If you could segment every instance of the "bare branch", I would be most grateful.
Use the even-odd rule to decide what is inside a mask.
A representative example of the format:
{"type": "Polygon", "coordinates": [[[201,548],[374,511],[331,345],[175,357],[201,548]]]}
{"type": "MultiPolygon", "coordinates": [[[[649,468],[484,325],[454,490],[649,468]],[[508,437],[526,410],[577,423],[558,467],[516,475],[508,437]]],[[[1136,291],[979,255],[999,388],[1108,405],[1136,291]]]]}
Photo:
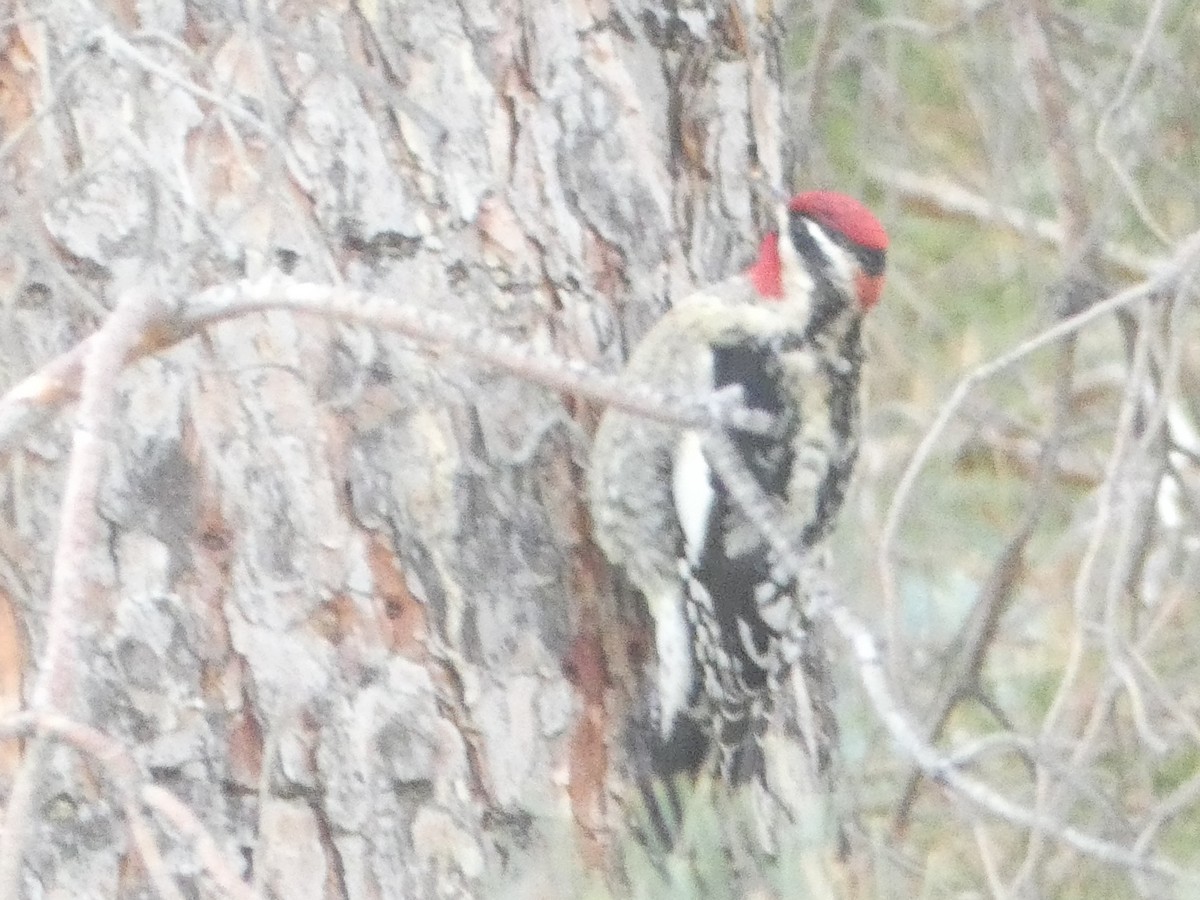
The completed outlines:
{"type": "Polygon", "coordinates": [[[1059,213],[1065,239],[1064,252],[1069,259],[1083,260],[1088,251],[1085,242],[1091,227],[1092,219],[1086,181],[1077,151],[1077,144],[1071,131],[1071,110],[1068,101],[1068,91],[1057,56],[1052,48],[1046,25],[1047,11],[1044,0],[1011,0],[1009,5],[1016,40],[1028,59],[1029,70],[1038,102],[1038,111],[1046,137],[1046,145],[1057,182],[1059,213]]]}
{"type": "Polygon", "coordinates": [[[1096,129],[1094,143],[1097,152],[1110,168],[1145,227],[1166,246],[1171,246],[1171,239],[1152,212],[1126,168],[1117,157],[1116,153],[1109,140],[1109,134],[1116,115],[1127,105],[1134,86],[1141,76],[1149,49],[1160,32],[1167,5],[1165,0],[1155,0],[1148,14],[1143,31],[1132,55],[1119,91],[1105,110],[1096,129]]]}
{"type": "MultiPolygon", "coordinates": [[[[65,490],[46,623],[47,642],[29,705],[33,712],[70,711],[72,704],[74,665],[79,626],[84,618],[79,607],[102,589],[87,564],[93,547],[102,542],[95,505],[110,427],[116,416],[115,385],[125,359],[141,339],[156,307],[147,296],[132,294],[122,301],[92,342],[84,364],[80,407],[65,490]]],[[[21,864],[33,805],[33,793],[47,748],[44,735],[36,735],[15,778],[4,820],[4,840],[0,848],[0,896],[19,897],[21,864]]]]}
{"type": "Polygon", "coordinates": [[[1048,328],[995,359],[976,368],[961,379],[939,411],[913,455],[900,480],[887,513],[882,531],[877,561],[885,591],[894,601],[896,594],[895,575],[892,564],[895,540],[900,521],[916,481],[947,426],[971,391],[1031,354],[1080,331],[1099,319],[1152,297],[1181,281],[1200,257],[1200,230],[1181,242],[1174,256],[1153,276],[1139,284],[1126,289],[1048,328]]]}
{"type": "Polygon", "coordinates": [[[120,742],[96,729],[56,713],[23,712],[0,720],[0,739],[10,739],[31,734],[37,734],[62,740],[97,763],[117,791],[136,846],[159,893],[169,900],[182,900],[182,895],[167,870],[150,826],[140,808],[144,805],[166,817],[189,845],[197,849],[206,869],[225,893],[236,900],[262,900],[260,896],[238,877],[220,851],[215,840],[191,810],[168,791],[147,782],[135,760],[120,742]]]}
{"type": "Polygon", "coordinates": [[[776,524],[772,504],[742,465],[726,437],[711,433],[705,452],[735,500],[775,550],[779,562],[802,584],[800,595],[810,600],[809,614],[829,618],[850,649],[861,681],[876,715],[900,749],[924,771],[926,776],[986,813],[1068,845],[1097,860],[1135,872],[1160,875],[1176,881],[1200,884],[1200,876],[1187,873],[1164,861],[1153,860],[1114,843],[1102,840],[1039,812],[1025,808],[969,776],[920,737],[916,726],[895,700],[875,637],[850,610],[834,601],[826,585],[811,583],[813,568],[776,524]]]}
{"type": "MultiPolygon", "coordinates": [[[[758,411],[742,409],[733,394],[678,398],[597,370],[581,362],[531,352],[526,346],[486,327],[469,324],[449,314],[342,287],[296,282],[276,275],[209,289],[183,305],[169,321],[160,318],[127,350],[126,362],[158,352],[211,326],[246,315],[278,310],[369,326],[402,335],[434,350],[453,350],[475,364],[494,367],[551,389],[585,397],[660,421],[685,427],[702,427],[717,424],[755,433],[770,429],[771,420],[758,411]]],[[[19,383],[0,400],[0,459],[13,451],[21,439],[77,395],[84,364],[94,346],[95,334],[19,383]]]]}
{"type": "MultiPolygon", "coordinates": [[[[896,192],[913,209],[999,227],[1011,233],[1032,237],[1045,244],[1061,249],[1066,245],[1066,234],[1060,222],[1035,216],[1026,210],[1000,205],[989,199],[945,178],[925,175],[880,164],[868,166],[868,174],[880,184],[896,192]]],[[[1162,267],[1164,260],[1147,256],[1130,246],[1104,241],[1099,248],[1100,256],[1129,278],[1149,278],[1162,267]]]]}

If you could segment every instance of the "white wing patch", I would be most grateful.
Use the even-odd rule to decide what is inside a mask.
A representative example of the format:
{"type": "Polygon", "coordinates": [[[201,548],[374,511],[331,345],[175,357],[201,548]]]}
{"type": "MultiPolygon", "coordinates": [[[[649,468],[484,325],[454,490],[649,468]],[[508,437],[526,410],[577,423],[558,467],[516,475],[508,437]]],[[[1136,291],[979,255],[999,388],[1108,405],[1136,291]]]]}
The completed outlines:
{"type": "Polygon", "coordinates": [[[704,456],[700,432],[688,430],[683,432],[674,454],[672,477],[672,489],[677,518],[683,533],[685,553],[688,562],[693,566],[697,565],[705,547],[711,522],[716,496],[712,481],[712,470],[704,456]]]}
{"type": "Polygon", "coordinates": [[[686,710],[694,688],[695,661],[693,657],[690,627],[686,619],[686,604],[681,596],[662,598],[656,605],[654,628],[659,670],[659,727],[664,738],[670,738],[677,717],[686,710]]]}

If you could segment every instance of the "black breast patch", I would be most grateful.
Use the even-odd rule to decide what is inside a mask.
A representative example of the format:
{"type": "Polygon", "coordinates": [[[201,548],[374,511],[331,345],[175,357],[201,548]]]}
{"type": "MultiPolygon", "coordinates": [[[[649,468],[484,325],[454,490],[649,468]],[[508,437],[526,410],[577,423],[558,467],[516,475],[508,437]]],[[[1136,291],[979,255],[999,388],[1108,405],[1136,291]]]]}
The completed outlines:
{"type": "MultiPolygon", "coordinates": [[[[720,635],[720,644],[734,670],[725,675],[740,683],[740,690],[759,691],[765,687],[768,673],[761,664],[775,635],[762,620],[758,605],[768,599],[761,593],[771,582],[771,559],[766,541],[756,541],[734,556],[727,553],[724,538],[731,521],[744,519],[720,478],[713,474],[715,497],[704,549],[692,574],[711,598],[720,598],[710,606],[720,635]]],[[[761,491],[773,497],[783,497],[791,475],[794,457],[789,434],[798,424],[789,420],[782,393],[779,350],[747,340],[715,347],[713,369],[715,390],[737,384],[743,386],[743,403],[750,408],[768,413],[778,425],[773,434],[731,433],[730,440],[761,491]]],[[[774,585],[777,591],[793,591],[793,583],[774,585]]]]}
{"type": "Polygon", "coordinates": [[[795,424],[782,421],[785,408],[780,381],[782,376],[777,350],[749,341],[715,347],[713,367],[714,389],[718,391],[731,385],[742,385],[744,405],[751,409],[765,411],[779,426],[772,434],[755,434],[747,432],[734,432],[731,436],[732,442],[762,490],[773,496],[782,496],[790,476],[793,457],[790,441],[780,439],[784,431],[795,424]]]}

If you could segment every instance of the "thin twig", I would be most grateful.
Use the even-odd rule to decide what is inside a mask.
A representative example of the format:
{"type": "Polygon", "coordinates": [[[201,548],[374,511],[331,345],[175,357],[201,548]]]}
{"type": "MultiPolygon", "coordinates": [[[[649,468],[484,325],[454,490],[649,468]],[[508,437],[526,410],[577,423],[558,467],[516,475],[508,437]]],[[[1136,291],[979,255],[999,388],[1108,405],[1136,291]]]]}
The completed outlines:
{"type": "Polygon", "coordinates": [[[822,118],[821,113],[826,97],[828,82],[832,71],[830,64],[836,45],[838,17],[845,5],[839,0],[825,0],[818,6],[808,65],[801,78],[805,88],[791,92],[797,98],[793,106],[793,116],[789,124],[797,150],[797,157],[794,162],[794,173],[806,173],[811,169],[813,140],[821,131],[817,124],[822,118]]]}
{"type": "Polygon", "coordinates": [[[51,736],[64,740],[97,764],[116,790],[118,800],[135,846],[157,891],[167,900],[183,900],[182,894],[168,871],[150,824],[145,818],[137,798],[137,790],[141,777],[136,764],[121,745],[111,738],[87,726],[57,714],[22,712],[0,720],[0,740],[10,740],[36,733],[47,738],[51,736]]]}
{"type": "Polygon", "coordinates": [[[854,652],[860,679],[876,713],[883,722],[893,740],[925,771],[927,776],[986,812],[1035,832],[1060,841],[1093,858],[1134,872],[1145,871],[1194,884],[1200,883],[1200,876],[1189,874],[1166,862],[1147,859],[1121,846],[1095,837],[1066,824],[1015,803],[984,784],[965,775],[920,738],[913,724],[894,702],[875,639],[867,628],[844,606],[834,606],[826,612],[854,652]]]}
{"type": "MultiPolygon", "coordinates": [[[[494,367],[545,387],[588,398],[655,420],[687,427],[723,426],[760,433],[771,429],[771,418],[758,411],[741,408],[733,394],[718,394],[707,397],[675,397],[597,370],[581,362],[530,351],[526,346],[486,327],[462,322],[461,317],[377,295],[335,286],[305,283],[272,275],[213,288],[193,297],[168,321],[160,320],[127,350],[126,362],[156,353],[209,327],[247,315],[271,311],[287,311],[373,327],[400,334],[432,350],[453,350],[475,364],[494,367]]],[[[29,432],[77,395],[84,363],[96,338],[92,335],[13,387],[0,401],[0,459],[12,452],[29,432]]]]}
{"type": "Polygon", "coordinates": [[[826,584],[812,584],[813,572],[807,556],[798,551],[788,535],[777,526],[772,503],[745,468],[727,438],[713,433],[705,445],[706,455],[734,499],[767,540],[778,561],[801,584],[799,595],[809,600],[807,614],[828,618],[848,645],[861,682],[875,712],[895,743],[925,772],[927,777],[989,814],[1064,843],[1097,860],[1132,871],[1160,875],[1179,882],[1200,883],[1200,878],[1161,860],[1148,859],[1117,844],[1097,838],[1056,819],[1021,806],[969,776],[921,738],[913,722],[896,701],[874,634],[846,607],[835,602],[826,584]]]}
{"type": "Polygon", "coordinates": [[[143,805],[159,812],[197,849],[206,869],[227,896],[240,900],[261,900],[261,896],[242,881],[229,865],[213,838],[192,810],[163,788],[148,783],[133,756],[118,740],[92,727],[55,713],[22,712],[0,720],[0,740],[36,733],[61,739],[97,763],[120,795],[122,807],[139,852],[158,891],[169,900],[181,900],[182,895],[167,870],[149,824],[142,812],[143,805]]]}
{"type": "Polygon", "coordinates": [[[143,788],[141,800],[150,808],[169,821],[178,833],[183,844],[194,849],[205,868],[214,878],[225,893],[235,900],[261,900],[261,896],[239,878],[229,865],[215,839],[200,821],[192,809],[172,793],[156,785],[148,785],[143,788]]]}
{"type": "Polygon", "coordinates": [[[1170,246],[1171,238],[1157,220],[1128,172],[1118,159],[1109,141],[1109,132],[1116,115],[1128,102],[1134,86],[1140,77],[1149,51],[1157,36],[1165,16],[1166,6],[1165,0],[1154,0],[1139,40],[1133,52],[1119,91],[1104,111],[1095,132],[1094,145],[1097,152],[1110,168],[1145,227],[1165,246],[1170,246]]]}
{"type": "Polygon", "coordinates": [[[884,591],[894,602],[897,592],[892,558],[899,525],[917,479],[949,423],[971,391],[1031,354],[1081,330],[1099,319],[1149,298],[1178,281],[1183,274],[1200,256],[1200,230],[1182,241],[1174,255],[1157,274],[1139,284],[1126,289],[1048,328],[994,359],[977,367],[961,379],[943,405],[916,449],[898,484],[884,521],[877,558],[884,591]]]}
{"type": "MultiPolygon", "coordinates": [[[[1041,733],[1044,739],[1050,739],[1066,710],[1073,686],[1082,673],[1088,628],[1093,618],[1092,611],[1094,595],[1092,584],[1109,521],[1113,514],[1118,472],[1125,455],[1125,446],[1131,438],[1140,380],[1148,355],[1147,332],[1143,329],[1135,349],[1133,367],[1116,425],[1113,450],[1110,457],[1099,499],[1099,507],[1092,528],[1093,537],[1076,573],[1073,608],[1075,623],[1071,636],[1070,647],[1057,690],[1042,721],[1041,733]]],[[[1033,834],[1030,839],[1023,862],[1014,883],[1026,882],[1031,879],[1041,850],[1042,834],[1033,834]]],[[[1034,789],[1036,809],[1041,810],[1048,806],[1054,782],[1054,772],[1040,770],[1034,789]]],[[[1081,756],[1090,740],[1075,740],[1071,766],[1082,766],[1081,756]]],[[[1097,721],[1107,703],[1094,705],[1093,721],[1097,721]]]]}
{"type": "Polygon", "coordinates": [[[1068,88],[1047,29],[1048,10],[1044,0],[1011,0],[1009,5],[1015,38],[1026,56],[1050,162],[1057,182],[1058,216],[1064,235],[1063,253],[1070,260],[1082,260],[1087,253],[1084,242],[1091,229],[1092,221],[1086,181],[1077,150],[1078,143],[1071,132],[1071,111],[1068,99],[1068,88]]]}
{"type": "MultiPolygon", "coordinates": [[[[1061,249],[1067,244],[1067,237],[1061,224],[1050,219],[1036,217],[1026,210],[1002,205],[961,185],[939,176],[929,176],[883,164],[873,164],[866,169],[868,176],[900,197],[908,206],[924,212],[998,227],[1012,234],[1032,237],[1044,244],[1061,249]]],[[[1164,263],[1162,259],[1149,256],[1125,244],[1102,242],[1099,248],[1100,256],[1126,277],[1143,279],[1154,275],[1164,263]]]]}
{"type": "MultiPolygon", "coordinates": [[[[79,626],[85,617],[80,608],[86,599],[96,593],[100,582],[88,568],[95,547],[102,543],[95,506],[110,426],[116,415],[115,383],[130,350],[139,342],[155,306],[149,296],[131,293],[118,306],[92,343],[84,364],[80,406],[64,494],[61,522],[46,614],[46,643],[29,705],[32,712],[71,712],[79,626]]],[[[23,854],[34,804],[33,795],[47,748],[46,737],[38,732],[29,744],[26,756],[15,777],[4,819],[4,839],[0,846],[0,897],[18,897],[23,854]]]]}

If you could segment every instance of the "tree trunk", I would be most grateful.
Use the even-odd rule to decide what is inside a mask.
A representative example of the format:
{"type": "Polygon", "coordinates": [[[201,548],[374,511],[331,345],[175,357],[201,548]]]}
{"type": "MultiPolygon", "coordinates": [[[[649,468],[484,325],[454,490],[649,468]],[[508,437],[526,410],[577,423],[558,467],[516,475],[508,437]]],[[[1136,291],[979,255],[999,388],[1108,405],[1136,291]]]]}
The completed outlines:
{"type": "MultiPolygon", "coordinates": [[[[278,312],[236,319],[127,369],[119,383],[119,412],[105,435],[101,488],[84,511],[101,537],[74,561],[95,587],[78,605],[70,685],[56,696],[57,708],[120,739],[150,778],[194,809],[234,868],[279,898],[488,895],[543,841],[539,821],[569,822],[589,858],[600,862],[615,815],[623,638],[613,638],[610,591],[589,537],[579,488],[595,406],[374,329],[278,312]]],[[[5,28],[0,95],[4,379],[12,385],[97,328],[119,299],[135,287],[175,299],[277,266],[305,281],[345,284],[478,324],[544,352],[615,370],[628,347],[674,299],[743,265],[763,224],[748,175],[757,166],[780,182],[778,25],[767,3],[433,2],[246,4],[244,21],[223,4],[143,3],[48,2],[21,8],[5,28]]],[[[12,709],[47,653],[46,613],[71,435],[66,411],[6,458],[0,579],[0,684],[12,709]]],[[[149,892],[146,868],[128,839],[120,805],[94,765],[53,743],[38,776],[22,872],[23,896],[136,897],[149,892]]],[[[167,869],[189,897],[205,878],[197,841],[159,838],[167,869]]]]}

